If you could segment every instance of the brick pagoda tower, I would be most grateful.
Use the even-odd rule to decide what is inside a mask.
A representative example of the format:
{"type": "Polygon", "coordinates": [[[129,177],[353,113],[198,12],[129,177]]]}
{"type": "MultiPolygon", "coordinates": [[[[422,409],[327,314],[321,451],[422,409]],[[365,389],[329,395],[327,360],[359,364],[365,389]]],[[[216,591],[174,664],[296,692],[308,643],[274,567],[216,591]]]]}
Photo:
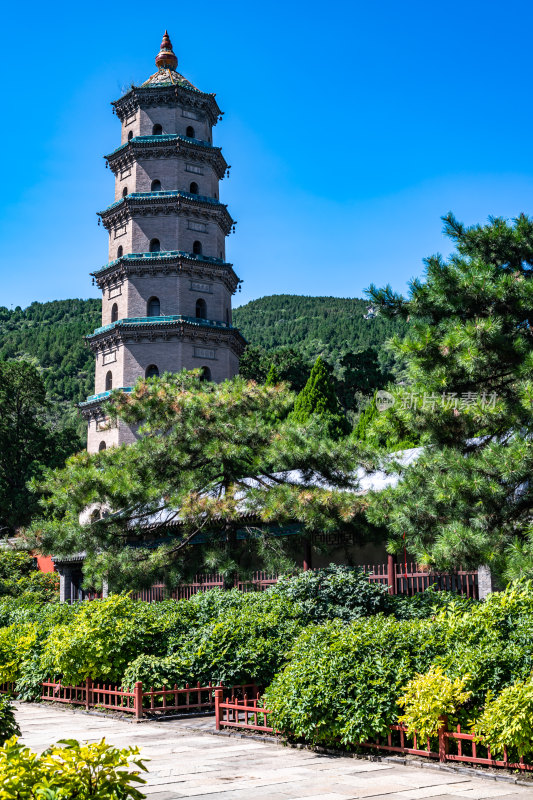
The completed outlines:
{"type": "Polygon", "coordinates": [[[219,201],[219,182],[229,170],[220,148],[212,145],[212,128],[222,117],[214,95],[202,92],[176,71],[178,61],[166,31],[156,60],[157,71],[141,85],[133,87],[113,105],[122,127],[121,146],[104,158],[115,177],[115,202],[98,215],[109,234],[108,263],[92,274],[102,293],[102,326],[86,337],[96,356],[95,394],[79,406],[88,423],[88,452],[135,441],[135,432],[123,423],[111,428],[100,406],[113,389],[129,390],[138,378],[201,367],[207,380],[219,381],[236,375],[245,340],[231,324],[231,298],[240,282],[231,265],[225,261],[225,238],[235,227],[226,206],[219,201]]]}

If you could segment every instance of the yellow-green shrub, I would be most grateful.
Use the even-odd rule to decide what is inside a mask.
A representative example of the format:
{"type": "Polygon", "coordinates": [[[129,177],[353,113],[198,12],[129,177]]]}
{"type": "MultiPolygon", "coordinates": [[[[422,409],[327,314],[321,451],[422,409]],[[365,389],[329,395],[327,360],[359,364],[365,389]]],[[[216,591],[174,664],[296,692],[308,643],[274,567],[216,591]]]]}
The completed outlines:
{"type": "Polygon", "coordinates": [[[483,713],[473,726],[473,732],[486,744],[490,747],[492,753],[499,756],[503,756],[505,746],[512,754],[519,757],[531,755],[533,751],[533,677],[526,681],[519,681],[503,689],[499,696],[493,697],[489,692],[483,713]]]}
{"type": "Polygon", "coordinates": [[[139,773],[146,770],[142,759],[134,758],[139,752],[137,747],[118,749],[106,743],[104,739],[97,743],[81,744],[75,740],[66,740],[48,749],[41,755],[34,753],[28,748],[18,743],[17,737],[13,736],[0,750],[0,795],[6,800],[19,800],[23,798],[43,798],[87,800],[141,800],[146,796],[133,785],[146,783],[139,773]]]}
{"type": "Polygon", "coordinates": [[[14,624],[8,627],[0,628],[0,683],[11,682],[15,682],[19,675],[21,664],[29,655],[37,640],[37,626],[31,622],[24,624],[14,624]]]}
{"type": "Polygon", "coordinates": [[[397,700],[398,705],[404,708],[405,712],[398,720],[407,727],[409,734],[417,733],[423,743],[428,737],[435,736],[442,725],[442,717],[448,717],[455,714],[460,707],[470,698],[472,692],[465,690],[469,676],[452,680],[448,678],[441,667],[433,666],[426,674],[418,674],[405,685],[403,696],[397,700]]]}

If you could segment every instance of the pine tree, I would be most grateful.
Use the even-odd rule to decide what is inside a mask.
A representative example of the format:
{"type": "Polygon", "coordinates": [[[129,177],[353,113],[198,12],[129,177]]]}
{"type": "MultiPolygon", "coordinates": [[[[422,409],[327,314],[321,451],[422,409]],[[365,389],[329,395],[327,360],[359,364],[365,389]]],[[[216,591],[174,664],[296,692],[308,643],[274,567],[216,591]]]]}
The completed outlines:
{"type": "Polygon", "coordinates": [[[287,417],[295,398],[285,385],[269,387],[239,378],[219,384],[202,382],[197,374],[185,372],[139,382],[132,393],[117,393],[107,408],[130,425],[142,423],[142,437],[134,443],[90,455],[84,452],[72,457],[64,469],[49,473],[41,484],[43,517],[32,524],[34,541],[42,551],[63,555],[86,551],[86,576],[96,584],[106,575],[114,588],[131,587],[162,579],[171,583],[208,567],[229,574],[263,557],[271,569],[295,547],[302,548],[302,539],[314,532],[357,530],[360,536],[366,535],[361,497],[345,489],[356,489],[355,466],[358,461],[354,448],[328,439],[328,423],[318,414],[303,427],[287,417]],[[80,523],[80,514],[95,503],[115,512],[80,523]],[[270,526],[282,526],[297,523],[296,535],[281,537],[270,526]],[[300,470],[301,480],[293,480],[293,470],[300,470]]]}
{"type": "Polygon", "coordinates": [[[272,362],[265,381],[265,386],[269,387],[278,385],[282,382],[282,378],[278,369],[274,362],[272,362]]]}
{"type": "Polygon", "coordinates": [[[308,381],[296,399],[292,416],[293,420],[301,424],[308,423],[312,416],[321,417],[327,425],[330,435],[334,438],[338,438],[349,433],[349,425],[341,410],[340,405],[336,396],[332,377],[320,355],[312,368],[308,381]]]}
{"type": "Polygon", "coordinates": [[[402,479],[396,487],[375,496],[369,510],[370,519],[388,526],[393,547],[406,547],[419,561],[443,568],[486,564],[506,578],[533,576],[533,342],[531,311],[533,304],[533,221],[522,214],[512,225],[501,219],[491,219],[486,226],[463,227],[451,214],[444,218],[445,230],[458,248],[447,261],[438,256],[427,259],[426,281],[413,281],[408,300],[396,294],[389,288],[368,290],[373,302],[380,307],[380,313],[411,319],[407,337],[392,339],[392,349],[406,362],[405,383],[393,390],[396,402],[387,413],[391,428],[398,423],[420,438],[425,447],[417,462],[399,470],[402,479]]]}

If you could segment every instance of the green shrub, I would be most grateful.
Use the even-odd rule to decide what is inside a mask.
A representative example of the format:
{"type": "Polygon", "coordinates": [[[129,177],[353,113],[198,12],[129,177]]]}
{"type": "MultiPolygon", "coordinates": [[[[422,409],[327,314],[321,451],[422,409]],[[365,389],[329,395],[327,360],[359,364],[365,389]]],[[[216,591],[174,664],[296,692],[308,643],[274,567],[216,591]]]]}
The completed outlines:
{"type": "Polygon", "coordinates": [[[506,747],[510,756],[516,758],[531,756],[533,752],[533,678],[531,677],[526,681],[520,681],[504,688],[499,697],[494,697],[489,693],[485,707],[480,717],[473,726],[473,731],[483,742],[489,746],[493,754],[502,757],[506,747]]]}
{"type": "Polygon", "coordinates": [[[310,570],[301,572],[296,576],[282,576],[276,585],[269,590],[273,595],[286,598],[300,605],[305,619],[315,622],[320,622],[337,618],[347,622],[357,618],[379,613],[390,613],[393,608],[393,602],[386,587],[376,583],[370,583],[362,569],[331,564],[329,567],[314,571],[310,570]]]}
{"type": "Polygon", "coordinates": [[[470,691],[465,690],[469,676],[452,681],[446,676],[441,667],[432,666],[426,674],[418,674],[408,682],[404,689],[404,695],[397,700],[398,705],[404,708],[404,714],[399,717],[399,722],[404,724],[411,735],[417,732],[421,742],[425,742],[429,737],[434,737],[442,726],[444,716],[451,723],[451,717],[456,714],[457,710],[467,702],[471,695],[470,691]]]}
{"type": "Polygon", "coordinates": [[[167,632],[174,621],[167,604],[154,604],[137,602],[124,595],[114,595],[104,600],[82,603],[69,623],[52,627],[43,649],[42,666],[50,677],[61,677],[64,683],[79,684],[89,677],[96,681],[119,682],[127,665],[141,653],[160,655],[164,653],[167,632]]]}
{"type": "Polygon", "coordinates": [[[81,744],[74,740],[65,740],[50,748],[40,755],[32,752],[13,737],[0,749],[0,776],[1,796],[7,800],[21,800],[25,798],[48,798],[54,800],[141,800],[146,796],[134,785],[146,783],[139,773],[146,770],[142,760],[134,757],[140,752],[136,747],[118,749],[106,743],[104,739],[98,743],[81,744]]]}
{"type": "Polygon", "coordinates": [[[347,745],[372,739],[386,732],[389,725],[397,720],[397,700],[402,688],[415,673],[427,670],[441,646],[438,626],[428,621],[397,621],[392,618],[377,616],[358,620],[346,626],[337,621],[309,628],[302,633],[293,646],[288,664],[278,673],[265,693],[266,704],[274,711],[274,724],[292,738],[301,738],[316,744],[331,744],[338,742],[347,745]]]}
{"type": "Polygon", "coordinates": [[[24,660],[29,655],[37,640],[37,627],[34,622],[18,625],[14,624],[8,627],[0,628],[0,683],[9,683],[16,682],[19,676],[21,666],[24,660]]]}
{"type": "Polygon", "coordinates": [[[264,593],[241,593],[238,602],[235,596],[211,622],[192,628],[179,636],[173,635],[169,641],[169,654],[161,659],[141,655],[129,666],[124,675],[123,684],[131,687],[137,679],[155,686],[157,678],[169,685],[201,682],[202,684],[223,682],[227,685],[247,683],[268,684],[284,662],[292,643],[302,628],[299,607],[285,599],[264,593]]]}
{"type": "Polygon", "coordinates": [[[469,613],[478,601],[451,592],[439,591],[432,586],[422,592],[419,592],[412,596],[402,595],[396,595],[391,598],[394,616],[398,619],[427,619],[444,610],[450,610],[456,612],[469,613]]]}
{"type": "Polygon", "coordinates": [[[59,601],[59,576],[55,573],[43,573],[38,570],[35,559],[26,552],[16,551],[5,549],[0,549],[0,596],[28,596],[45,601],[59,601]]]}
{"type": "Polygon", "coordinates": [[[7,740],[16,735],[20,735],[20,729],[14,715],[14,711],[11,699],[8,695],[0,695],[0,745],[3,745],[7,740]]]}

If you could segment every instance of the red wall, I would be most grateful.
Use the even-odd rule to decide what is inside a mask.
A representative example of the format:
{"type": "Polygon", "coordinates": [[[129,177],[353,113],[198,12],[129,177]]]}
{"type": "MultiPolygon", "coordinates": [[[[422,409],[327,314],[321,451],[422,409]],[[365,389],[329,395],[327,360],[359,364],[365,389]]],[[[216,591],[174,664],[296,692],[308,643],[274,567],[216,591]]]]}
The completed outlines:
{"type": "Polygon", "coordinates": [[[51,556],[47,556],[37,555],[37,564],[39,570],[45,573],[50,573],[55,571],[55,568],[51,556]]]}

